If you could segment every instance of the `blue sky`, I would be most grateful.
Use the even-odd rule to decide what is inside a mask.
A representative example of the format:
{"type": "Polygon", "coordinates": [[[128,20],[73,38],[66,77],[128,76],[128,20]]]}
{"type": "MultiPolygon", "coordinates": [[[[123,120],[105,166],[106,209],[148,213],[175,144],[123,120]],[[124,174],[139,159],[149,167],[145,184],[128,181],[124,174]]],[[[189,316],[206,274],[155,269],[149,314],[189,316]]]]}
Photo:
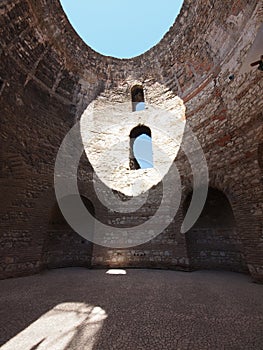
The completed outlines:
{"type": "Polygon", "coordinates": [[[151,137],[148,136],[144,134],[143,134],[137,138],[135,140],[133,149],[135,157],[141,168],[142,169],[153,168],[154,166],[153,160],[152,141],[151,137]]]}
{"type": "Polygon", "coordinates": [[[160,40],[174,22],[176,17],[180,10],[183,0],[97,0],[61,0],[61,3],[72,25],[85,42],[91,47],[102,54],[122,58],[128,58],[136,56],[146,51],[160,41],[160,40]]]}

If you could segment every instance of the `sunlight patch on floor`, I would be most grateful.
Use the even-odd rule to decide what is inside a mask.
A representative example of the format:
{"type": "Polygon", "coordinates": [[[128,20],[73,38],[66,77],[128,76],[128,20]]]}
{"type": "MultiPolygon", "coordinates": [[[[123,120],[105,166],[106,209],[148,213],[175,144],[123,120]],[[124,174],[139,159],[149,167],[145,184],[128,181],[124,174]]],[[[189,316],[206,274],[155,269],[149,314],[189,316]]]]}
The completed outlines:
{"type": "Polygon", "coordinates": [[[96,341],[96,335],[102,327],[104,321],[107,317],[106,313],[102,308],[88,305],[84,303],[73,303],[67,303],[59,304],[10,340],[2,346],[1,350],[9,350],[20,349],[29,350],[36,349],[40,350],[47,349],[52,349],[61,350],[68,349],[76,343],[80,343],[85,344],[85,350],[92,350],[93,345],[96,341]]]}
{"type": "Polygon", "coordinates": [[[127,274],[126,270],[116,269],[111,269],[107,271],[106,274],[115,275],[125,275],[127,274]]]}

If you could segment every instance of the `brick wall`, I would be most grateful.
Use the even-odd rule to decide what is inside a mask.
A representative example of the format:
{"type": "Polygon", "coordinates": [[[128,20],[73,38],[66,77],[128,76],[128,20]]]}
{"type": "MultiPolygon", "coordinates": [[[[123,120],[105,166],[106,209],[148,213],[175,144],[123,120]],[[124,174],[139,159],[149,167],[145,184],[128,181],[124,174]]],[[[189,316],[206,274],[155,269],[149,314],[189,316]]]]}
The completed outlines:
{"type": "MultiPolygon", "coordinates": [[[[58,1],[35,0],[3,0],[0,5],[0,26],[2,30],[0,40],[1,167],[0,182],[2,199],[0,203],[0,274],[1,278],[23,275],[38,272],[46,265],[50,240],[50,213],[56,202],[53,190],[53,174],[55,158],[63,138],[91,101],[104,94],[108,96],[123,93],[131,96],[128,87],[140,82],[144,85],[146,99],[161,106],[173,96],[178,95],[184,100],[187,108],[187,122],[195,133],[206,155],[210,176],[210,186],[221,191],[228,199],[236,222],[235,233],[242,250],[244,259],[253,278],[258,281],[263,281],[262,220],[263,215],[262,194],[262,103],[261,95],[263,73],[255,69],[240,75],[240,69],[262,22],[262,5],[257,1],[195,1],[185,0],[182,10],[174,25],[160,43],[143,55],[130,60],[120,60],[99,55],[84,44],[69,24],[58,1]],[[235,80],[229,80],[229,74],[234,74],[235,80]]],[[[126,250],[116,250],[95,246],[93,250],[93,264],[98,266],[148,266],[192,269],[185,238],[179,231],[184,215],[182,199],[182,205],[173,223],[158,237],[144,246],[126,250]]],[[[79,175],[83,194],[92,201],[98,218],[109,224],[116,222],[117,218],[99,203],[92,188],[92,168],[84,156],[80,164],[79,175]]],[[[182,179],[184,200],[192,188],[192,174],[187,158],[181,151],[175,160],[182,179]]],[[[131,223],[146,220],[158,204],[158,195],[153,205],[146,205],[143,211],[125,219],[131,223]]],[[[70,232],[78,250],[78,243],[81,238],[70,232]]],[[[63,248],[60,252],[63,260],[63,248]]]]}

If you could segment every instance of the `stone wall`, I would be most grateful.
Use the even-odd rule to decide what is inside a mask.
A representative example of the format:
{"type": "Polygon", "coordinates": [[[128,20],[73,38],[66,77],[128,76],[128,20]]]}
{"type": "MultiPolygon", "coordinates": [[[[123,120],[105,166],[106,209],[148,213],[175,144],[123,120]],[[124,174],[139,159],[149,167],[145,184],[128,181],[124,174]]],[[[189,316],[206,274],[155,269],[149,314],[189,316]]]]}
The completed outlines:
{"type": "MultiPolygon", "coordinates": [[[[226,1],[212,0],[185,1],[180,14],[172,27],[159,44],[141,56],[128,60],[121,60],[99,55],[84,44],[71,27],[58,1],[40,0],[2,0],[0,6],[0,95],[1,117],[1,173],[0,183],[2,199],[0,203],[0,223],[1,227],[0,246],[0,278],[29,274],[40,271],[45,265],[46,245],[49,229],[50,214],[56,202],[53,190],[53,176],[56,154],[65,135],[79,118],[88,105],[100,95],[118,99],[120,95],[130,96],[129,87],[138,84],[143,85],[146,102],[166,107],[177,94],[185,103],[187,120],[202,146],[208,163],[210,178],[210,186],[219,190],[227,197],[232,208],[236,224],[236,233],[241,245],[245,260],[251,275],[257,281],[263,281],[263,211],[262,196],[263,192],[262,175],[262,101],[261,97],[263,73],[254,68],[241,74],[241,69],[262,22],[262,5],[259,1],[233,0],[226,1]],[[234,74],[234,81],[228,78],[234,74]]],[[[148,266],[191,269],[185,238],[179,233],[184,214],[183,206],[184,200],[192,190],[192,175],[188,159],[181,150],[176,159],[183,185],[183,200],[179,211],[171,225],[158,237],[144,246],[123,250],[116,250],[95,246],[93,252],[93,264],[97,266],[148,266]]],[[[121,218],[110,212],[98,202],[92,186],[92,168],[83,155],[79,171],[81,194],[92,201],[98,218],[107,224],[122,223],[121,218]]],[[[147,219],[158,205],[158,193],[161,189],[157,186],[152,192],[153,199],[132,217],[126,217],[124,223],[134,224],[147,219]]]]}
{"type": "MultiPolygon", "coordinates": [[[[91,267],[93,248],[93,244],[84,238],[74,232],[74,231],[67,222],[61,212],[57,203],[53,207],[50,213],[49,223],[43,246],[43,256],[42,260],[45,267],[50,268],[69,267],[76,266],[91,267]]],[[[87,210],[91,212],[92,215],[96,215],[91,202],[84,197],[82,198],[87,210]]],[[[89,231],[94,231],[94,227],[89,227],[89,231]]]]}
{"type": "MultiPolygon", "coordinates": [[[[207,199],[202,213],[197,221],[191,229],[186,234],[186,243],[191,266],[196,269],[206,269],[210,268],[219,269],[224,269],[242,272],[247,270],[244,257],[243,248],[236,231],[236,222],[230,205],[226,197],[220,191],[209,188],[207,199]]],[[[190,203],[191,195],[185,202],[186,208],[190,203]]]]}

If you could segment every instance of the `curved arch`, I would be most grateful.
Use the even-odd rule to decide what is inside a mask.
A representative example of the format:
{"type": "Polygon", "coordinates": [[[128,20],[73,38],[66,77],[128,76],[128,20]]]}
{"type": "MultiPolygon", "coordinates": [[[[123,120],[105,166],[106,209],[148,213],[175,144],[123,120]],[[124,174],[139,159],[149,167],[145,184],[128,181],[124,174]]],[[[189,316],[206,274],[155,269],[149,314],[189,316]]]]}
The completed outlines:
{"type": "MultiPolygon", "coordinates": [[[[91,266],[93,247],[93,243],[86,240],[74,231],[68,224],[62,214],[56,201],[51,210],[44,251],[44,255],[45,265],[49,268],[54,268],[78,266],[92,267],[91,266]]],[[[91,201],[85,197],[81,196],[82,201],[89,212],[93,215],[95,215],[95,209],[91,201]]],[[[94,227],[88,227],[87,230],[94,230],[94,227]]],[[[70,202],[70,197],[66,200],[70,202]]]]}
{"type": "Polygon", "coordinates": [[[131,130],[130,135],[130,169],[132,170],[136,170],[141,168],[140,164],[138,162],[134,153],[134,144],[137,138],[144,134],[151,138],[151,129],[148,127],[144,125],[140,124],[131,130]]]}
{"type": "Polygon", "coordinates": [[[144,109],[144,102],[145,102],[143,86],[141,85],[134,85],[131,90],[132,106],[132,110],[134,111],[138,111],[144,109]]]}
{"type": "Polygon", "coordinates": [[[235,183],[228,180],[223,173],[210,173],[210,186],[223,192],[230,204],[236,221],[236,230],[239,243],[245,265],[244,272],[249,271],[254,281],[262,282],[262,270],[260,261],[262,254],[260,250],[259,240],[262,234],[262,223],[258,216],[255,216],[251,209],[256,206],[253,198],[247,196],[245,191],[240,194],[240,188],[236,188],[235,183]],[[251,237],[257,237],[254,241],[251,237]]]}
{"type": "MultiPolygon", "coordinates": [[[[190,261],[190,266],[195,269],[223,269],[235,271],[247,271],[243,258],[242,246],[239,238],[237,234],[235,217],[230,203],[225,194],[221,191],[215,188],[209,187],[207,199],[203,210],[199,218],[193,227],[185,234],[188,254],[190,261]]],[[[185,200],[183,208],[185,213],[187,211],[191,198],[191,192],[185,200]]]]}
{"type": "MultiPolygon", "coordinates": [[[[93,248],[93,244],[91,244],[85,240],[72,230],[65,220],[58,207],[54,191],[54,188],[49,188],[36,199],[36,206],[34,211],[35,215],[32,221],[32,227],[38,227],[38,233],[39,245],[41,249],[40,265],[39,269],[42,270],[48,267],[52,268],[72,266],[80,266],[91,267],[91,263],[93,248]],[[81,254],[78,256],[73,254],[74,250],[77,252],[78,247],[73,247],[71,255],[73,259],[66,259],[66,251],[60,243],[62,243],[63,235],[65,239],[70,238],[72,242],[79,246],[81,250],[81,254]],[[55,249],[52,248],[52,243],[50,240],[55,239],[55,244],[57,244],[58,251],[60,251],[59,255],[55,256],[55,249]],[[48,255],[52,256],[50,264],[48,262],[48,255]]],[[[94,207],[91,199],[86,195],[85,186],[81,181],[79,184],[81,197],[85,205],[91,213],[91,214],[95,216],[95,207],[94,207]]],[[[69,244],[66,248],[70,248],[69,244]]]]}

